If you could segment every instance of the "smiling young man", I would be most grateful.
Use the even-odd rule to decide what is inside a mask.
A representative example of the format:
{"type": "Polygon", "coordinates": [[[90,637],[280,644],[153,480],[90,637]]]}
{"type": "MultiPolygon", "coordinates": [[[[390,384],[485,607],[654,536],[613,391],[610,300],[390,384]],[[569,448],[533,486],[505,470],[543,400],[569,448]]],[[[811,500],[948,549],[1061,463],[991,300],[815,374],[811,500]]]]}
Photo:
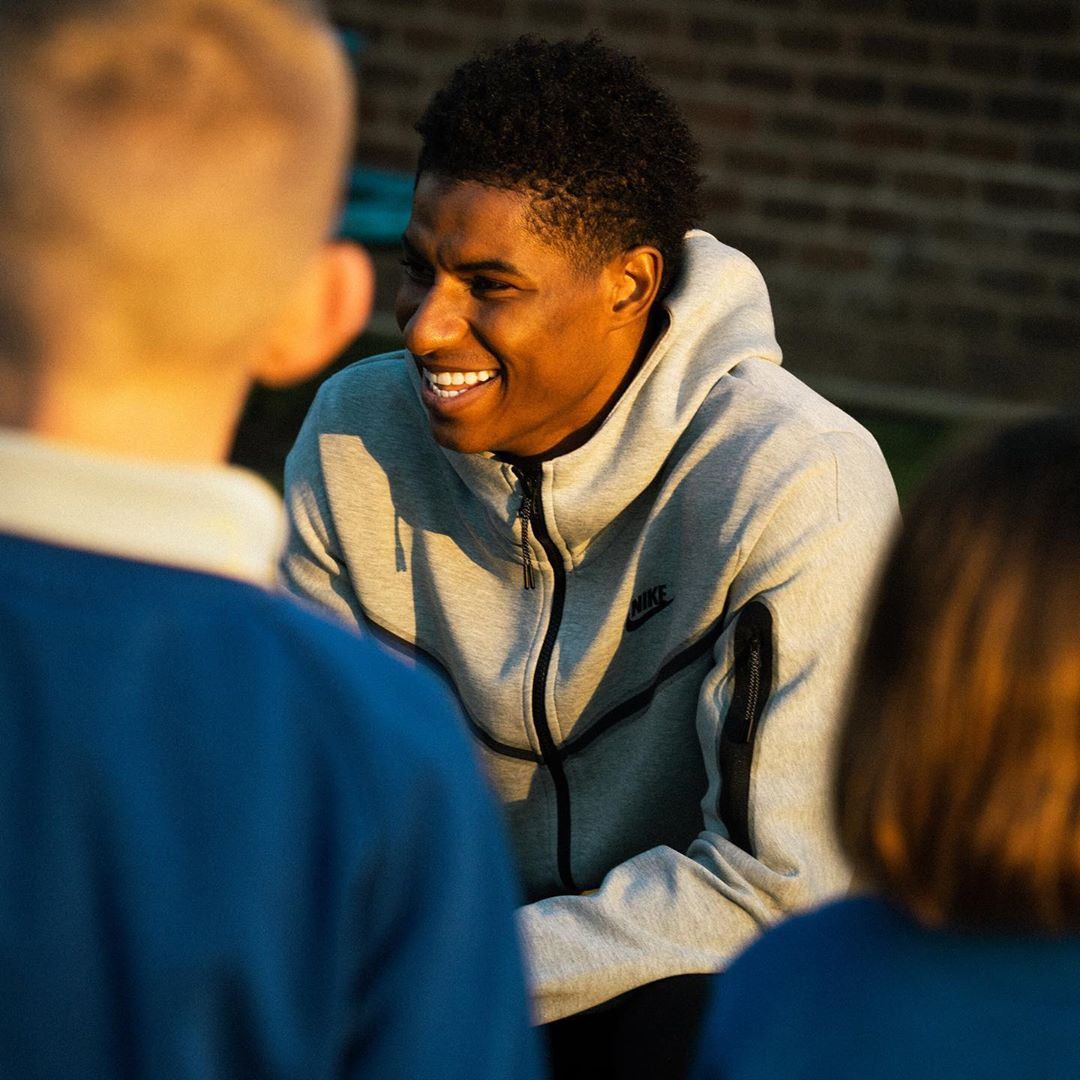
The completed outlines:
{"type": "Polygon", "coordinates": [[[527,38],[460,67],[417,125],[423,140],[396,312],[406,349],[353,364],[322,387],[286,469],[293,531],[283,570],[290,587],[442,669],[461,697],[477,744],[504,802],[529,903],[520,910],[537,1018],[549,1025],[557,1074],[675,1076],[688,1051],[703,973],[719,969],[759,928],[848,885],[828,822],[827,755],[868,584],[896,517],[895,490],[877,447],[864,430],[781,368],[765,286],[749,259],[696,230],[697,150],[684,122],[633,61],[592,39],[552,44],[527,38]]]}

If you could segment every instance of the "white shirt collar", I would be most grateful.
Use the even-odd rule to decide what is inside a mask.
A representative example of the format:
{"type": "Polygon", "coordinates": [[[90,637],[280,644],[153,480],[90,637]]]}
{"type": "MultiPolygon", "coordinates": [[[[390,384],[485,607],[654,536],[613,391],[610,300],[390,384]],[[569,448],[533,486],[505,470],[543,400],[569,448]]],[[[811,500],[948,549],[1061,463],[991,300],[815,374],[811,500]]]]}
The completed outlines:
{"type": "Polygon", "coordinates": [[[229,577],[262,585],[272,585],[286,530],[281,501],[272,488],[254,474],[232,466],[196,466],[165,464],[90,451],[0,427],[0,532],[68,547],[229,577]]]}

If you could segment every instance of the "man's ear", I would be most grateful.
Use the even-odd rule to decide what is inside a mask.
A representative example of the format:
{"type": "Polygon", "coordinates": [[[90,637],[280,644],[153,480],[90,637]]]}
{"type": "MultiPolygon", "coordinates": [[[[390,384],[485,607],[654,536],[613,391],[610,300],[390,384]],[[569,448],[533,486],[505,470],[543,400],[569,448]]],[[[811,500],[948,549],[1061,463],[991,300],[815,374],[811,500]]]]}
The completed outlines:
{"type": "Polygon", "coordinates": [[[257,380],[269,386],[285,386],[311,378],[340,353],[365,325],[371,309],[373,294],[373,272],[369,258],[362,248],[347,242],[330,242],[317,253],[277,325],[253,373],[257,380]]]}
{"type": "Polygon", "coordinates": [[[626,325],[647,315],[658,294],[663,268],[663,255],[654,247],[641,245],[630,249],[618,256],[610,266],[614,273],[614,289],[612,311],[618,325],[626,325]]]}

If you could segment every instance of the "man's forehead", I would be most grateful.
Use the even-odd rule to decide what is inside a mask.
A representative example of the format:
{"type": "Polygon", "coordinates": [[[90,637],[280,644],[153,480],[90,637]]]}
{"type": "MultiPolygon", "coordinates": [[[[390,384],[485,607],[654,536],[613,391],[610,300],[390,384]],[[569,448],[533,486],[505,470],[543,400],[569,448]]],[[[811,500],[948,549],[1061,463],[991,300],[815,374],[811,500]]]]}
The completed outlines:
{"type": "Polygon", "coordinates": [[[449,263],[504,263],[517,267],[524,261],[561,259],[559,252],[538,235],[530,212],[533,197],[527,192],[490,186],[474,181],[452,181],[430,174],[422,174],[417,182],[410,219],[403,238],[405,244],[449,263]]]}

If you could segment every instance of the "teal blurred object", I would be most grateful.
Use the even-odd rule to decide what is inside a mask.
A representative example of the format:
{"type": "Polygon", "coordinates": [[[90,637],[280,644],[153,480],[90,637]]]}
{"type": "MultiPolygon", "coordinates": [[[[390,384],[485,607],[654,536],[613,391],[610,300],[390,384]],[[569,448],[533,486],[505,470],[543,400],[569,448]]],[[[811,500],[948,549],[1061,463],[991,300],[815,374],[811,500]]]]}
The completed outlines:
{"type": "MultiPolygon", "coordinates": [[[[410,216],[413,182],[413,177],[407,173],[364,166],[355,166],[350,174],[346,205],[339,220],[337,232],[340,238],[372,246],[397,246],[410,216]]],[[[362,82],[362,56],[366,47],[364,35],[354,27],[339,25],[337,30],[341,44],[355,72],[362,82]]]]}
{"type": "Polygon", "coordinates": [[[413,180],[410,174],[358,165],[351,172],[347,202],[338,225],[338,235],[342,238],[373,246],[397,246],[410,216],[413,180]]]}

